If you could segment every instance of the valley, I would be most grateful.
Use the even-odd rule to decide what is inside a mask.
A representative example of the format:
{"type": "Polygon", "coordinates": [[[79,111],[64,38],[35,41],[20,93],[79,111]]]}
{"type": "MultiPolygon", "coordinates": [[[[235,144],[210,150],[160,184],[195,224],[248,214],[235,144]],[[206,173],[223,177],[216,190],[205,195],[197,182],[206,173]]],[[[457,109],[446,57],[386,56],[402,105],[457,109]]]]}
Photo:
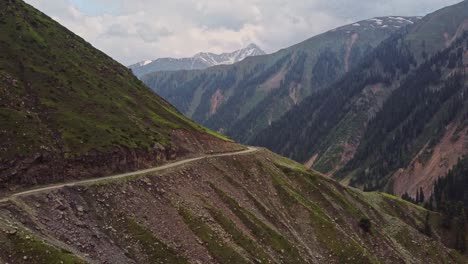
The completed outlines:
{"type": "Polygon", "coordinates": [[[0,263],[123,263],[450,263],[467,263],[468,157],[467,99],[468,39],[468,0],[423,16],[389,16],[367,19],[330,30],[292,46],[267,55],[253,44],[235,52],[222,54],[200,53],[193,58],[146,61],[127,68],[42,12],[21,0],[0,1],[0,184],[0,263]],[[211,62],[196,68],[186,64],[196,59],[211,62]]]}

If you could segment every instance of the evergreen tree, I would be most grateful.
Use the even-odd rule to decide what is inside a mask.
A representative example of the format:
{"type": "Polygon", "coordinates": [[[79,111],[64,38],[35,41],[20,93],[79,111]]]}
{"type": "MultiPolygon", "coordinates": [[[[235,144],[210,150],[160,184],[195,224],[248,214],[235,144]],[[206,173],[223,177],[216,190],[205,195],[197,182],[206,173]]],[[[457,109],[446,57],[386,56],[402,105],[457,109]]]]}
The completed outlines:
{"type": "Polygon", "coordinates": [[[419,203],[419,204],[423,204],[425,200],[424,192],[423,191],[422,187],[420,187],[419,196],[420,194],[419,203]]]}

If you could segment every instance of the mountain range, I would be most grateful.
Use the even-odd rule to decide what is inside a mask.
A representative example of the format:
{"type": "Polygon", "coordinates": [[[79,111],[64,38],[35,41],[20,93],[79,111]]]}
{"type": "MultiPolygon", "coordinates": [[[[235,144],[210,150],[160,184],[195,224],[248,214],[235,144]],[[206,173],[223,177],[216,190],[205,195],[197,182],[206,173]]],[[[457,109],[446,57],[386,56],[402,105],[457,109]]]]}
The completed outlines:
{"type": "Polygon", "coordinates": [[[228,53],[217,54],[206,52],[201,52],[189,58],[161,58],[154,60],[148,60],[129,66],[132,71],[137,77],[141,77],[146,74],[154,72],[165,71],[191,70],[198,69],[203,69],[218,65],[226,65],[235,63],[243,60],[247,57],[265,55],[266,53],[256,45],[252,43],[245,48],[228,53]]]}
{"type": "MultiPolygon", "coordinates": [[[[459,160],[447,174],[436,182],[433,195],[404,195],[406,201],[387,193],[368,191],[388,186],[386,175],[423,146],[418,159],[423,162],[434,158],[438,144],[444,142],[443,149],[450,149],[466,136],[466,79],[468,40],[463,24],[466,2],[442,10],[423,18],[378,18],[343,27],[272,55],[249,57],[238,63],[199,70],[162,74],[166,78],[199,76],[191,82],[207,89],[194,91],[201,105],[204,92],[234,99],[229,105],[243,107],[250,90],[260,91],[254,81],[261,82],[276,72],[285,72],[273,92],[286,90],[286,95],[272,93],[277,100],[269,105],[292,99],[291,110],[286,110],[264,129],[265,142],[290,130],[292,137],[279,138],[296,144],[293,137],[304,140],[303,145],[312,147],[305,157],[317,150],[311,142],[319,140],[324,144],[341,144],[349,131],[363,133],[349,162],[340,166],[333,175],[368,192],[346,186],[317,171],[263,148],[241,145],[192,121],[136,78],[131,71],[33,7],[20,0],[0,1],[0,183],[0,263],[372,263],[467,263],[466,243],[468,235],[465,210],[466,158],[459,160]],[[309,87],[308,83],[319,85],[295,102],[290,95],[290,87],[309,87]],[[348,121],[345,132],[336,134],[333,128],[348,121]],[[301,128],[294,125],[301,116],[307,117],[301,128]],[[286,116],[290,119],[291,128],[281,127],[286,116]],[[240,90],[223,89],[234,82],[240,90]],[[334,143],[326,138],[333,135],[338,140],[334,143]]],[[[220,111],[229,100],[221,99],[215,110],[220,111]]],[[[279,152],[287,148],[278,140],[279,152]]],[[[257,134],[248,139],[258,142],[257,134]]]]}
{"type": "MultiPolygon", "coordinates": [[[[278,52],[227,66],[220,66],[198,71],[163,72],[148,74],[142,77],[143,81],[179,109],[183,113],[197,122],[227,135],[241,142],[263,146],[349,184],[368,190],[383,190],[401,196],[407,192],[413,197],[422,186],[426,194],[431,194],[434,183],[438,177],[446,174],[468,150],[462,135],[457,144],[447,143],[450,133],[463,134],[463,119],[434,126],[419,127],[409,142],[399,142],[396,150],[401,153],[393,158],[384,154],[389,146],[381,145],[379,141],[367,142],[369,136],[377,131],[391,137],[395,131],[387,130],[383,132],[377,127],[368,128],[377,120],[393,120],[396,116],[387,115],[382,117],[387,101],[393,102],[389,112],[395,114],[394,108],[404,108],[392,99],[401,90],[407,91],[412,79],[422,81],[420,75],[412,75],[421,67],[445,49],[450,49],[468,28],[468,2],[464,1],[456,5],[444,8],[424,17],[404,17],[394,16],[374,18],[358,22],[335,29],[278,52]],[[378,154],[363,148],[384,148],[378,154]],[[427,162],[416,162],[422,154],[428,158],[427,162]],[[391,162],[395,163],[389,168],[381,168],[391,162]],[[376,159],[370,168],[368,159],[376,159]],[[443,138],[442,128],[448,129],[443,138]]],[[[456,69],[463,69],[463,64],[459,67],[438,67],[442,74],[437,81],[440,87],[456,69]]],[[[409,110],[399,117],[401,127],[406,123],[409,110]]],[[[463,48],[456,55],[457,59],[464,60],[463,48]]],[[[441,103],[433,113],[446,111],[441,103]]],[[[420,123],[428,126],[429,118],[420,123]]],[[[454,95],[463,94],[463,90],[457,90],[454,95]]],[[[461,115],[464,110],[460,107],[456,110],[461,115]]],[[[408,137],[406,130],[400,137],[408,137]]]]}
{"type": "Polygon", "coordinates": [[[141,78],[147,85],[174,105],[188,117],[201,124],[226,134],[236,140],[247,142],[262,130],[267,127],[315,91],[325,89],[353,68],[374,48],[396,31],[419,20],[419,17],[382,17],[362,21],[341,27],[311,38],[291,47],[266,56],[251,57],[239,63],[214,67],[197,71],[158,72],[145,75],[141,78]]]}
{"type": "Polygon", "coordinates": [[[309,97],[300,105],[287,114],[279,121],[260,133],[250,142],[264,146],[293,159],[303,162],[324,173],[334,175],[347,183],[371,190],[383,190],[400,195],[408,191],[413,197],[422,186],[427,194],[431,193],[434,181],[454,166],[459,158],[468,153],[464,128],[465,124],[463,111],[466,101],[456,99],[467,88],[463,77],[454,89],[444,87],[460,72],[464,71],[465,55],[463,39],[464,33],[468,28],[468,2],[464,1],[456,5],[445,8],[428,15],[415,24],[385,40],[362,61],[360,65],[326,90],[309,97]],[[448,115],[446,106],[456,102],[457,107],[448,115]],[[459,133],[460,137],[458,143],[448,139],[459,133]],[[440,97],[445,91],[451,93],[446,97],[440,97]],[[374,160],[373,165],[369,165],[368,160],[374,160]],[[436,69],[433,73],[428,68],[436,69]]]}

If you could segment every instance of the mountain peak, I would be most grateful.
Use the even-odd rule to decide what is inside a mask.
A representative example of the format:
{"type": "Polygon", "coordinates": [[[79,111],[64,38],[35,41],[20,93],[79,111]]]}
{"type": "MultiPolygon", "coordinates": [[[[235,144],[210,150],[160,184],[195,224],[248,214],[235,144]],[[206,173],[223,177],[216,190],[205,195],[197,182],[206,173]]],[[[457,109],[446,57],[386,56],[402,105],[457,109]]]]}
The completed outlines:
{"type": "Polygon", "coordinates": [[[255,56],[264,55],[266,54],[257,44],[251,43],[244,48],[235,51],[218,54],[207,52],[201,52],[197,53],[192,57],[175,59],[177,58],[162,58],[154,60],[146,60],[130,66],[129,67],[137,77],[141,77],[146,74],[154,72],[163,71],[191,70],[196,69],[204,69],[212,66],[233,64],[243,60],[248,57],[255,56]]]}

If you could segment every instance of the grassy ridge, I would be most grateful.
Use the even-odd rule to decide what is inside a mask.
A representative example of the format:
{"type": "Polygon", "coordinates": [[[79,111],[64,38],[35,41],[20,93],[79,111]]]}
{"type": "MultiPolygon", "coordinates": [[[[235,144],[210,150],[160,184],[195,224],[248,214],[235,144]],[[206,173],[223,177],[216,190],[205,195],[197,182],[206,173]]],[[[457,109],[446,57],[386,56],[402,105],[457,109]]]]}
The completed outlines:
{"type": "Polygon", "coordinates": [[[173,129],[182,129],[206,132],[219,136],[199,126],[187,119],[168,103],[156,95],[132,75],[130,71],[45,15],[19,0],[9,0],[0,2],[0,95],[0,122],[3,126],[0,132],[1,146],[0,157],[8,158],[18,154],[38,152],[44,149],[65,153],[72,156],[85,153],[93,149],[105,151],[117,146],[124,146],[130,148],[151,148],[155,142],[165,145],[171,144],[171,133],[173,129]]]}

